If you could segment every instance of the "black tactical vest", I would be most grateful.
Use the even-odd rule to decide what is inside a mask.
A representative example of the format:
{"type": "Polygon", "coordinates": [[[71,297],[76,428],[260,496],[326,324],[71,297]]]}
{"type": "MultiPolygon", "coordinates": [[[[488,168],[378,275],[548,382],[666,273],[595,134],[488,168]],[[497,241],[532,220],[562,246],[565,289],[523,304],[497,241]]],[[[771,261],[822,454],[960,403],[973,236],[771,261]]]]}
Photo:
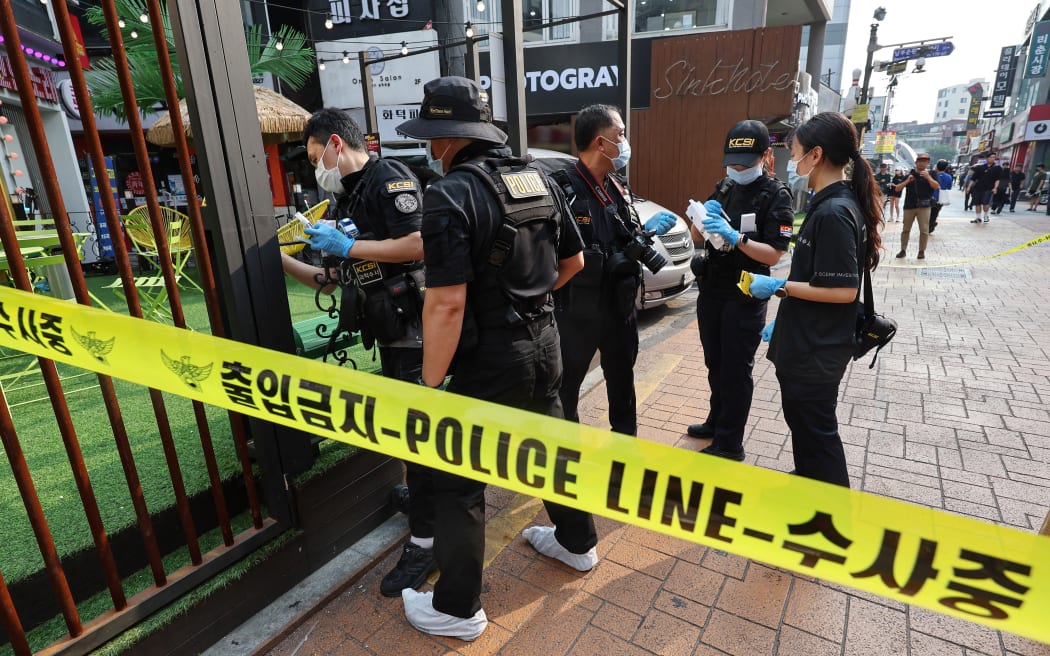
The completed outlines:
{"type": "Polygon", "coordinates": [[[471,172],[490,190],[503,218],[495,233],[491,248],[468,293],[468,303],[479,327],[495,327],[513,325],[536,318],[551,311],[553,307],[550,295],[558,276],[559,212],[544,174],[520,158],[495,159],[475,159],[453,167],[452,171],[461,170],[471,172]]]}

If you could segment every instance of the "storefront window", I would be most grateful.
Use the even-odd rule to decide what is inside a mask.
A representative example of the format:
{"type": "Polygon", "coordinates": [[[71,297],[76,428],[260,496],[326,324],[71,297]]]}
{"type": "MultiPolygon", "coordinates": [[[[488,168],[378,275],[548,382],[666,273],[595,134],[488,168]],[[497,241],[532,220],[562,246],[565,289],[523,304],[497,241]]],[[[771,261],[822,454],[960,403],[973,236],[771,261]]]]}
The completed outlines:
{"type": "MultiPolygon", "coordinates": [[[[551,27],[542,27],[544,23],[577,15],[580,0],[523,0],[522,5],[523,31],[523,40],[525,44],[560,42],[573,42],[577,40],[577,23],[573,23],[551,27]]],[[[495,26],[496,31],[502,30],[502,14],[499,0],[485,1],[485,12],[478,12],[476,0],[465,0],[465,11],[479,35],[487,33],[490,26],[495,26]]]]}
{"type": "Polygon", "coordinates": [[[638,0],[635,6],[635,22],[634,29],[636,33],[657,32],[692,28],[717,24],[719,0],[638,0]]]}

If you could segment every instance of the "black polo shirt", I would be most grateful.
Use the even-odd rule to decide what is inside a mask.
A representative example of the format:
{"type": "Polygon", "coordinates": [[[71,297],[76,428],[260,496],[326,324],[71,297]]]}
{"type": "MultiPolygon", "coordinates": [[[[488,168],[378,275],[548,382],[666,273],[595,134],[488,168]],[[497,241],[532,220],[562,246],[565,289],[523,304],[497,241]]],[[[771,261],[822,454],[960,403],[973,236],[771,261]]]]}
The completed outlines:
{"type": "MultiPolygon", "coordinates": [[[[768,244],[779,251],[787,251],[793,231],[794,214],[790,190],[775,178],[764,175],[747,185],[727,184],[726,178],[719,182],[709,200],[719,200],[733,230],[740,230],[743,214],[754,213],[756,230],[747,232],[749,240],[768,244]],[[728,187],[724,195],[721,191],[724,186],[728,187]]],[[[708,252],[708,272],[699,282],[701,294],[713,294],[719,297],[745,301],[750,299],[737,287],[742,270],[769,276],[770,267],[751,258],[737,248],[724,252],[717,249],[709,242],[704,245],[708,252]]]]}
{"type": "MultiPolygon", "coordinates": [[[[767,358],[775,364],[778,376],[790,376],[799,382],[814,383],[828,383],[840,380],[852,356],[857,317],[857,303],[823,303],[788,297],[781,300],[767,358]]],[[[858,202],[847,182],[841,181],[827,186],[813,197],[807,217],[799,230],[788,280],[808,283],[816,287],[840,288],[845,287],[860,288],[860,264],[858,259],[866,250],[866,227],[858,202]]]]}
{"type": "Polygon", "coordinates": [[[364,237],[378,240],[399,238],[420,231],[422,223],[422,193],[420,183],[404,163],[396,160],[372,158],[361,170],[344,176],[341,182],[346,192],[337,196],[334,216],[336,220],[351,216],[364,237]]]}

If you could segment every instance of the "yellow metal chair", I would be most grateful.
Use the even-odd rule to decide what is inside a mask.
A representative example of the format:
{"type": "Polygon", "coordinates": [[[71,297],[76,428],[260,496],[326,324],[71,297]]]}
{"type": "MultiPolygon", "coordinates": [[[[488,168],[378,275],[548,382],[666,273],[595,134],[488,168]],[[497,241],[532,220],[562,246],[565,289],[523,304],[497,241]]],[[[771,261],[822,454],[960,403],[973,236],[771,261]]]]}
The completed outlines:
{"type": "MultiPolygon", "coordinates": [[[[160,206],[162,222],[167,236],[168,254],[172,262],[176,281],[184,280],[203,293],[201,286],[183,272],[193,251],[193,247],[189,217],[185,214],[171,208],[160,206]]],[[[160,255],[146,204],[132,209],[124,218],[124,226],[128,236],[135,246],[136,251],[160,272],[160,255]]]]}
{"type": "MultiPolygon", "coordinates": [[[[302,251],[306,244],[297,239],[305,235],[303,223],[294,216],[291,221],[277,229],[277,234],[281,251],[289,255],[294,255],[302,251]]],[[[303,214],[311,224],[315,224],[325,216],[330,200],[325,199],[307,210],[303,214]]]]}

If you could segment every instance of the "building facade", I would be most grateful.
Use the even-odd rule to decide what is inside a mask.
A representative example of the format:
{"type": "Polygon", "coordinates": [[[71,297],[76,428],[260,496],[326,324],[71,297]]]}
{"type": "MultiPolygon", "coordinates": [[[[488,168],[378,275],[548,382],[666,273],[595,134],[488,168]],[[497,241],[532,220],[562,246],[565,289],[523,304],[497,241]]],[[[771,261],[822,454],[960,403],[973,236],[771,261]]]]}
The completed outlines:
{"type": "Polygon", "coordinates": [[[965,119],[968,113],[971,97],[968,89],[976,83],[980,83],[984,89],[989,89],[989,84],[985,79],[975,78],[968,82],[939,89],[935,108],[934,117],[934,122],[946,121],[960,118],[965,119]]]}
{"type": "MultiPolygon", "coordinates": [[[[824,36],[823,54],[821,62],[820,82],[833,89],[838,89],[842,88],[846,38],[851,5],[851,0],[834,0],[831,19],[826,26],[824,36]]],[[[805,70],[809,51],[810,25],[803,26],[802,43],[799,56],[801,69],[805,70]]]]}

